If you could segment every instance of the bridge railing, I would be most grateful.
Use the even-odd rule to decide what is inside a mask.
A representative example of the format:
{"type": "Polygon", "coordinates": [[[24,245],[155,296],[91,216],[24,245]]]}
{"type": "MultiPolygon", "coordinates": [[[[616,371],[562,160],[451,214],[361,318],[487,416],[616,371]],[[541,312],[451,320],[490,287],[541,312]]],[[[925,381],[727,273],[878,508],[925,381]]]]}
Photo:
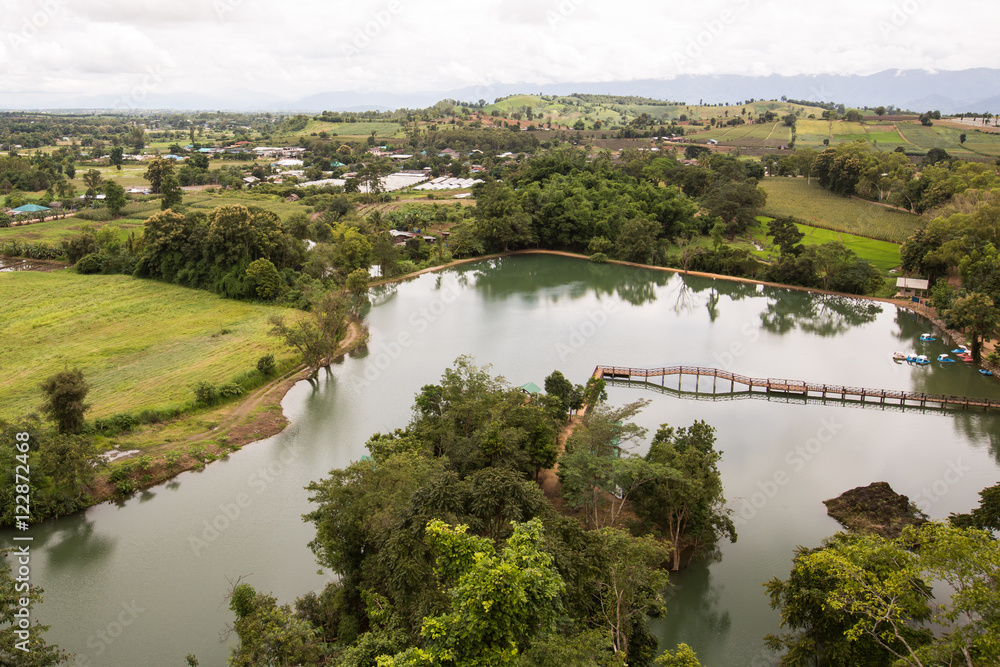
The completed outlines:
{"type": "Polygon", "coordinates": [[[773,378],[755,378],[737,374],[727,370],[696,366],[672,366],[653,368],[643,368],[608,366],[599,366],[594,371],[594,377],[609,375],[613,378],[633,377],[646,378],[673,375],[691,375],[717,378],[744,385],[752,389],[759,387],[782,392],[820,392],[865,398],[899,399],[903,404],[907,401],[916,401],[937,403],[943,406],[950,405],[972,406],[990,408],[1000,408],[1000,402],[989,399],[954,395],[932,394],[841,385],[829,385],[796,380],[773,378]]]}

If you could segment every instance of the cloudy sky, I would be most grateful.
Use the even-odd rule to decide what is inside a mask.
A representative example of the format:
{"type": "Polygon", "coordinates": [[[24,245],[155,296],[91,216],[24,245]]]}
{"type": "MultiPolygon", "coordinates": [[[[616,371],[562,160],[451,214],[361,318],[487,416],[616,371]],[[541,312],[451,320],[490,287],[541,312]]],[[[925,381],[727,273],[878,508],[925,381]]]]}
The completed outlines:
{"type": "Polygon", "coordinates": [[[1000,50],[995,47],[995,5],[982,0],[948,3],[931,0],[842,0],[822,3],[799,0],[606,1],[583,0],[285,0],[0,0],[0,106],[52,106],[93,95],[133,101],[164,94],[290,100],[325,91],[444,91],[470,86],[487,88],[494,83],[546,83],[671,78],[679,74],[721,73],[754,74],[870,73],[893,68],[947,70],[1000,66],[1000,50]]]}

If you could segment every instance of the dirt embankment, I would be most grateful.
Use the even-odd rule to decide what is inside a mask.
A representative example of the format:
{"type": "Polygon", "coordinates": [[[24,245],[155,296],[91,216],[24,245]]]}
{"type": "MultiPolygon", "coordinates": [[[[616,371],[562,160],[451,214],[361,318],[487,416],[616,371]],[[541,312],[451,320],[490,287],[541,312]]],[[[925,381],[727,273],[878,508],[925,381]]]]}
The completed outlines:
{"type": "MultiPolygon", "coordinates": [[[[219,411],[218,422],[211,428],[179,440],[168,440],[157,446],[145,449],[141,455],[153,457],[151,465],[146,469],[133,471],[132,476],[137,489],[147,488],[163,482],[185,471],[202,467],[205,463],[224,457],[228,452],[237,450],[247,444],[270,437],[282,431],[289,424],[281,409],[281,401],[289,390],[298,382],[307,378],[309,370],[300,366],[249,394],[239,403],[224,407],[219,411]],[[169,462],[168,455],[172,453],[180,456],[169,462]]],[[[364,343],[361,326],[352,323],[337,352],[338,359],[364,343]]],[[[103,477],[90,492],[95,503],[113,499],[116,495],[115,484],[103,477]]],[[[156,427],[170,427],[170,422],[156,427]]],[[[116,460],[128,460],[126,456],[116,460]]],[[[187,419],[183,416],[174,421],[187,419]]]]}

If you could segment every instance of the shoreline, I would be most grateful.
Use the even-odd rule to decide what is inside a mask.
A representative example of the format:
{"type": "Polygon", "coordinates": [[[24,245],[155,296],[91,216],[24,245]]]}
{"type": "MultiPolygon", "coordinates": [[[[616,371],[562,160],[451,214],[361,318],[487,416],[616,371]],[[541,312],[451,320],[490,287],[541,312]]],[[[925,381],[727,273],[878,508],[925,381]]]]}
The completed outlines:
{"type": "MultiPolygon", "coordinates": [[[[221,407],[207,415],[218,414],[218,423],[209,429],[177,441],[169,440],[147,452],[155,457],[153,464],[140,472],[145,473],[134,487],[135,492],[157,486],[187,471],[198,469],[246,446],[281,433],[290,423],[281,409],[281,403],[294,385],[308,377],[308,369],[300,365],[251,393],[242,401],[221,407]],[[171,452],[184,452],[173,464],[168,464],[165,455],[171,452]]],[[[785,289],[827,296],[844,297],[891,304],[915,313],[937,326],[958,342],[965,343],[965,338],[961,333],[948,329],[931,308],[900,299],[849,294],[814,288],[788,285],[746,278],[648,265],[609,259],[608,264],[785,289]]],[[[415,272],[370,283],[369,288],[411,280],[425,274],[439,272],[466,264],[523,255],[549,255],[589,261],[588,256],[573,252],[541,249],[526,249],[461,259],[415,272]]],[[[98,481],[92,489],[91,503],[81,511],[105,502],[115,502],[125,499],[118,496],[114,485],[105,477],[98,481]]],[[[337,361],[366,343],[354,324],[338,350],[337,361]]],[[[120,461],[135,461],[138,457],[133,456],[120,461]]],[[[129,449],[128,442],[122,442],[122,448],[129,449]]]]}

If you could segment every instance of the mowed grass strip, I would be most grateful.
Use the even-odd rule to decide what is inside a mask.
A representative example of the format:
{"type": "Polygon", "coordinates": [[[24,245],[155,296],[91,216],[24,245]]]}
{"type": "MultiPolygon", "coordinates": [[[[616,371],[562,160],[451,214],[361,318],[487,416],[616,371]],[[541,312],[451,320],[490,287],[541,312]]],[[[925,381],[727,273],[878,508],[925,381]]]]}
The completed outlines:
{"type": "Polygon", "coordinates": [[[108,416],[116,413],[179,406],[191,403],[193,386],[201,381],[221,384],[254,367],[259,357],[270,353],[281,359],[292,356],[276,338],[269,336],[268,316],[274,313],[294,317],[297,311],[223,299],[208,292],[123,276],[82,276],[66,270],[49,273],[32,272],[0,273],[0,418],[8,419],[37,410],[42,400],[39,385],[44,379],[65,368],[80,367],[92,389],[86,400],[93,406],[87,418],[108,416]]]}
{"type": "MultiPolygon", "coordinates": [[[[855,252],[858,256],[874,265],[885,274],[890,270],[899,267],[901,262],[899,245],[889,242],[881,241],[861,236],[796,223],[797,228],[804,234],[801,244],[806,246],[838,241],[843,243],[847,248],[855,252]]],[[[759,216],[757,220],[762,223],[759,229],[753,235],[755,240],[762,245],[771,245],[771,239],[767,235],[766,224],[773,219],[765,216],[759,216]]],[[[775,259],[781,251],[776,248],[771,252],[755,252],[762,257],[771,254],[775,259]]]]}
{"type": "Polygon", "coordinates": [[[761,185],[767,193],[767,201],[763,211],[770,216],[792,216],[809,225],[884,241],[901,244],[921,226],[920,216],[862,200],[845,197],[832,193],[818,185],[815,178],[811,185],[803,178],[772,177],[763,179],[761,185]]]}

